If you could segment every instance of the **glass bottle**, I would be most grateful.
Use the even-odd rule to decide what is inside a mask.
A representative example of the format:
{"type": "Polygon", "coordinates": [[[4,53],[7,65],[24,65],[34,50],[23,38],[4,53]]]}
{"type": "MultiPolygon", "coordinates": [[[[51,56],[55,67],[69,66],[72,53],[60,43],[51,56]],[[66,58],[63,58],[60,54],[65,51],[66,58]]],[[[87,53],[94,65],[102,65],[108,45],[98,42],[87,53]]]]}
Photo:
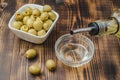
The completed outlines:
{"type": "Polygon", "coordinates": [[[89,32],[90,35],[98,36],[102,36],[107,34],[108,35],[115,35],[120,38],[120,9],[117,10],[111,15],[112,16],[107,19],[102,20],[98,20],[94,22],[91,22],[90,25],[89,23],[87,28],[82,28],[70,31],[70,35],[71,34],[82,32],[89,32]]]}

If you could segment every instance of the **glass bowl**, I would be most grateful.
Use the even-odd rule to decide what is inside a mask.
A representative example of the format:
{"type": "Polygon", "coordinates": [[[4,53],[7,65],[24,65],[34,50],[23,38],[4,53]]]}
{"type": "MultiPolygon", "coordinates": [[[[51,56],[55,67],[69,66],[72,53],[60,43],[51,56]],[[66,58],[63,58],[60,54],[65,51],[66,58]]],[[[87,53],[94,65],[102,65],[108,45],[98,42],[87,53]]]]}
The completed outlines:
{"type": "Polygon", "coordinates": [[[66,65],[73,67],[77,67],[82,66],[82,65],[87,63],[93,58],[94,52],[94,46],[92,41],[88,38],[87,37],[80,34],[76,34],[72,35],[68,34],[66,34],[62,36],[56,41],[55,46],[55,50],[57,58],[61,61],[66,65]]]}

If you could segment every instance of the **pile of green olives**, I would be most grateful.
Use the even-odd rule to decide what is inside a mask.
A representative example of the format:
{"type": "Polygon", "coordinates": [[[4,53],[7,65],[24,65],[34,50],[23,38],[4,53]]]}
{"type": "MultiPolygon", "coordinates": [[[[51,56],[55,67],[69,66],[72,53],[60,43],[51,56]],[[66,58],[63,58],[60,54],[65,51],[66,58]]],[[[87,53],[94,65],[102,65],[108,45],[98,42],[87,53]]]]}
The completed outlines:
{"type": "Polygon", "coordinates": [[[12,27],[19,30],[30,33],[30,34],[38,36],[44,36],[47,32],[55,19],[56,19],[56,15],[55,14],[52,10],[52,7],[49,5],[44,5],[42,10],[40,10],[36,8],[34,8],[34,9],[30,7],[26,7],[23,11],[24,12],[17,12],[15,15],[15,19],[12,23],[12,27]]]}

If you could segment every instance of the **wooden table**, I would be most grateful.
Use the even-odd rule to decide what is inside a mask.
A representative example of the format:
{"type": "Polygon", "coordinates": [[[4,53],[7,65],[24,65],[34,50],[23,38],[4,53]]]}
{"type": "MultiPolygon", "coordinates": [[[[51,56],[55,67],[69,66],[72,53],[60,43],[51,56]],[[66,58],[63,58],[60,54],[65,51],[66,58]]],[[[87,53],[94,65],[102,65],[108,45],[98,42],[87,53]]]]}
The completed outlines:
{"type": "Polygon", "coordinates": [[[110,35],[109,35],[102,37],[96,38],[98,37],[93,37],[89,36],[90,39],[94,42],[95,48],[95,53],[93,58],[92,61],[85,65],[78,68],[71,68],[64,65],[57,59],[54,48],[55,42],[60,36],[68,32],[69,32],[69,30],[78,28],[83,27],[87,27],[87,24],[97,19],[101,18],[105,18],[109,17],[114,9],[120,8],[120,0],[65,0],[64,3],[59,4],[56,4],[55,0],[6,0],[7,3],[8,1],[8,5],[0,15],[0,80],[120,80],[120,39],[114,36],[110,35]],[[9,20],[13,14],[18,8],[27,3],[33,3],[42,5],[47,4],[51,5],[55,11],[57,11],[60,15],[60,17],[55,27],[50,35],[44,43],[39,45],[34,44],[20,39],[13,34],[8,27],[8,24],[9,20]],[[37,76],[34,76],[29,73],[28,69],[29,65],[33,64],[35,63],[39,63],[39,64],[42,69],[42,74],[37,76]],[[38,58],[35,59],[31,61],[31,60],[26,59],[24,55],[25,51],[30,48],[35,48],[39,54],[38,58]],[[49,59],[53,59],[55,60],[57,65],[57,69],[53,72],[47,70],[45,66],[45,62],[49,59]],[[81,26],[76,26],[79,25],[81,26]]]}

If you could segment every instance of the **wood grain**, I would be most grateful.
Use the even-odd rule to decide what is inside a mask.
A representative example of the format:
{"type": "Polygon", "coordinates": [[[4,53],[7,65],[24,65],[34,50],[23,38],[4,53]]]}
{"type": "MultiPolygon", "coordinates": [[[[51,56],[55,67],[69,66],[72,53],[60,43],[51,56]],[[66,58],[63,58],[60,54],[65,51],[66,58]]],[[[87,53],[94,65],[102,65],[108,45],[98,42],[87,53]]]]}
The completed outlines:
{"type": "Polygon", "coordinates": [[[120,4],[119,6],[120,1],[118,0],[61,0],[64,1],[60,4],[57,4],[55,0],[4,0],[9,3],[8,4],[8,5],[0,15],[0,80],[120,80],[120,39],[114,36],[110,35],[109,35],[102,37],[96,38],[98,37],[88,36],[94,43],[95,49],[95,53],[93,58],[91,62],[78,68],[71,68],[64,65],[56,58],[55,52],[54,48],[55,42],[60,36],[69,32],[69,30],[74,29],[85,27],[87,27],[87,24],[97,19],[104,18],[106,18],[110,16],[114,9],[120,8],[120,4]],[[37,45],[20,39],[13,34],[8,28],[8,24],[9,20],[13,14],[18,8],[27,3],[33,3],[42,5],[47,4],[51,5],[55,11],[59,13],[60,17],[52,32],[45,42],[43,44],[37,45]],[[36,59],[32,60],[27,60],[24,56],[25,51],[30,48],[34,48],[37,50],[38,56],[36,59]],[[41,68],[41,72],[42,72],[40,75],[34,76],[29,73],[28,68],[31,64],[39,64],[41,68]],[[54,59],[57,65],[57,69],[53,72],[48,71],[45,66],[45,62],[49,59],[54,59]]]}

